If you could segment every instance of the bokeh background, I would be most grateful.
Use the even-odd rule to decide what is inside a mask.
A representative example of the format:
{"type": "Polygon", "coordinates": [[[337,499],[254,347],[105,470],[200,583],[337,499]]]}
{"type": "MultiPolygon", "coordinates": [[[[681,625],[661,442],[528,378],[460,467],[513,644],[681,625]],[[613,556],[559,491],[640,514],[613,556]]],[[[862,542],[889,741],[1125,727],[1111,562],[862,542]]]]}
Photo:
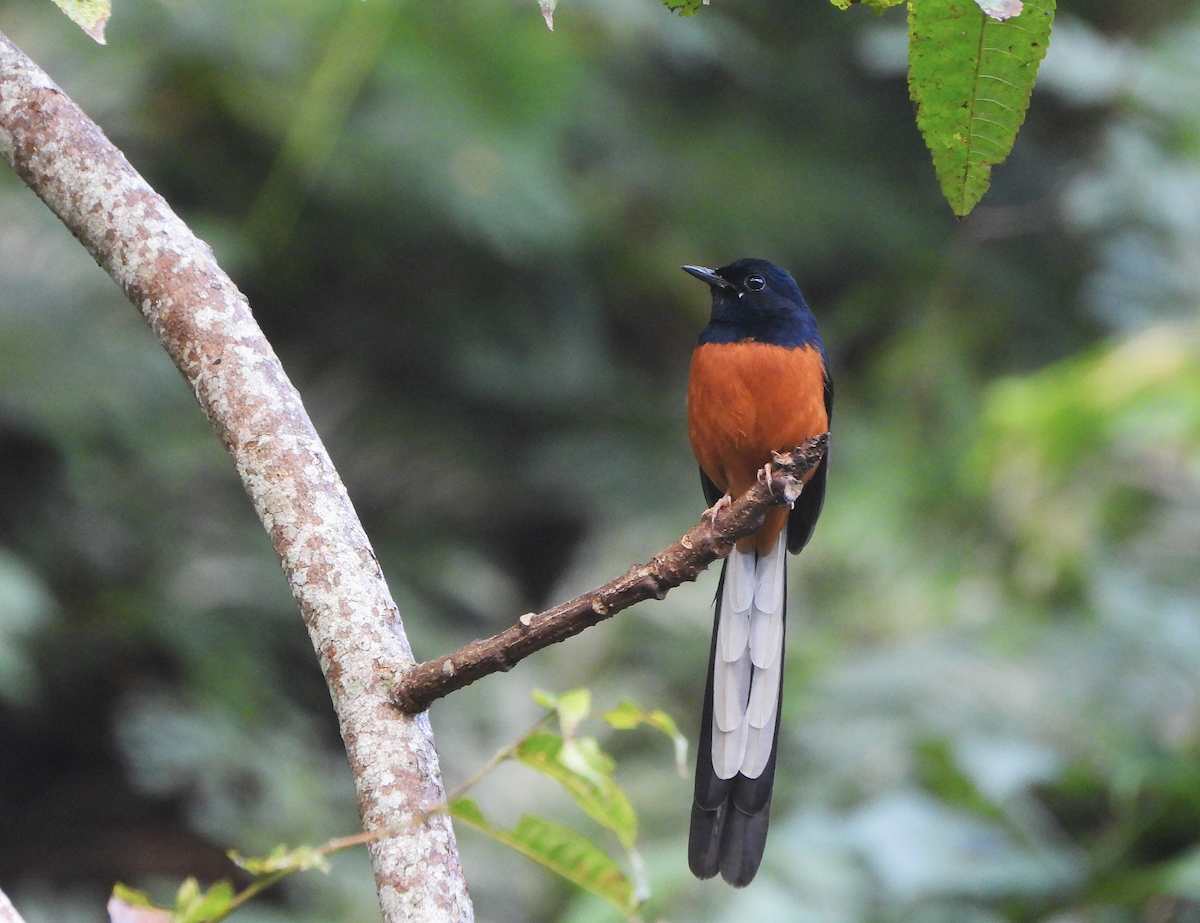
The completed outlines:
{"type": "MultiPolygon", "coordinates": [[[[418,655],[431,656],[616,575],[680,535],[704,506],[684,428],[685,370],[709,295],[677,266],[761,255],[792,269],[819,317],[838,387],[827,508],[811,546],[793,565],[785,719],[771,841],[760,877],[745,892],[691,879],[684,860],[690,786],[674,772],[668,742],[645,731],[605,737],[642,817],[641,845],[655,893],[646,916],[677,921],[1113,921],[1200,920],[1200,8],[1191,0],[1065,1],[1025,128],[974,217],[957,223],[941,198],[905,90],[903,12],[838,11],[825,0],[721,0],[683,21],[652,0],[562,0],[550,34],[532,0],[116,0],[107,48],[94,45],[46,0],[0,0],[0,28],[52,74],[207,241],[237,280],[302,393],[376,545],[418,655]]],[[[0,170],[0,883],[32,923],[93,923],[116,879],[168,897],[185,874],[209,881],[231,874],[224,849],[253,853],[353,832],[358,822],[334,720],[303,626],[232,469],[187,389],[133,308],[29,191],[0,170]]],[[[455,785],[539,717],[529,691],[590,686],[601,708],[628,696],[671,713],[694,736],[710,629],[713,574],[437,704],[432,714],[446,780],[455,785]]],[[[518,857],[463,829],[458,833],[480,921],[603,921],[614,914],[518,857]]],[[[365,856],[352,853],[273,892],[240,915],[246,921],[375,921],[379,917],[365,856]]],[[[499,822],[533,809],[602,834],[530,774],[505,766],[476,795],[499,822]]]]}

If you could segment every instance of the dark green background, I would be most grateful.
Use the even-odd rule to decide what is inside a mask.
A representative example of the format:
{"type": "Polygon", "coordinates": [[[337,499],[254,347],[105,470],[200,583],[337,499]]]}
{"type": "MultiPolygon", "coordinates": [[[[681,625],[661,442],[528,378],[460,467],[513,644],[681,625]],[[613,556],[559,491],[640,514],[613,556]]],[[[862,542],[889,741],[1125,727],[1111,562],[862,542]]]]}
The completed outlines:
{"type": "MultiPolygon", "coordinates": [[[[1200,22],[1188,1],[1066,3],[1025,129],[975,216],[952,219],[915,126],[903,73],[903,12],[838,11],[824,0],[719,0],[685,21],[650,0],[562,0],[550,34],[533,3],[510,0],[117,0],[107,48],[94,45],[46,0],[6,0],[0,26],[91,114],[234,274],[301,392],[376,546],[419,656],[432,656],[616,575],[680,535],[704,507],[683,421],[687,357],[707,314],[708,293],[676,267],[760,255],[791,269],[820,319],[838,390],[826,515],[793,570],[784,738],[771,839],[762,875],[747,892],[690,879],[683,857],[690,784],[673,773],[668,742],[643,731],[605,738],[642,818],[641,844],[655,891],[648,919],[780,921],[1197,920],[1200,894],[1200,363],[1195,312],[1200,292],[1200,22]]],[[[115,879],[168,896],[187,873],[208,881],[231,873],[222,852],[318,841],[356,829],[352,792],[323,683],[270,548],[200,410],[135,311],[29,191],[0,174],[0,883],[32,923],[98,920],[115,879]]],[[[457,783],[539,717],[529,690],[590,686],[601,708],[627,696],[668,711],[694,736],[715,578],[711,575],[437,704],[432,714],[447,781],[457,783]]],[[[459,836],[480,921],[615,919],[526,861],[463,829],[459,836]]],[[[361,853],[289,884],[241,914],[245,920],[372,921],[379,912],[361,853]]],[[[501,823],[532,809],[603,835],[532,774],[507,765],[475,793],[501,823]]]]}

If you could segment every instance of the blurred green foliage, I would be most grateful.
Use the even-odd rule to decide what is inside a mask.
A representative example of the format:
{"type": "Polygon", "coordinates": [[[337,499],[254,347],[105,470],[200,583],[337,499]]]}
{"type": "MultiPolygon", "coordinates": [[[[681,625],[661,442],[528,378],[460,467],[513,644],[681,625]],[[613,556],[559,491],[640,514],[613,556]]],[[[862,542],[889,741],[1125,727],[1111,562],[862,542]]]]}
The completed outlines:
{"type": "MultiPolygon", "coordinates": [[[[827,507],[812,544],[794,564],[783,746],[767,863],[746,892],[691,880],[683,856],[691,786],[665,767],[660,736],[642,730],[601,740],[638,812],[639,846],[653,891],[647,919],[876,921],[1193,920],[1200,905],[1200,551],[1196,258],[1200,234],[1200,15],[1191,0],[1081,0],[1060,13],[1025,127],[972,218],[949,218],[907,101],[904,12],[839,11],[824,0],[725,0],[682,20],[653,0],[571,0],[548,33],[535,4],[503,0],[419,4],[372,0],[124,0],[100,49],[43,0],[2,0],[0,26],[86,108],[231,269],[303,394],[375,543],[419,655],[432,655],[612,577],[680,535],[704,505],[683,428],[684,377],[708,296],[676,267],[759,255],[792,269],[818,315],[833,363],[838,399],[827,507]]],[[[99,920],[112,881],[124,880],[168,904],[180,878],[230,878],[225,848],[261,855],[277,842],[318,842],[356,829],[353,792],[312,652],[269,547],[199,409],[136,313],[29,192],[8,174],[0,177],[0,882],[30,922],[99,920]]],[[[437,704],[431,716],[451,787],[537,720],[529,689],[589,686],[600,709],[631,695],[694,728],[707,654],[713,578],[641,607],[437,704]]],[[[607,908],[465,830],[460,840],[480,920],[613,920],[607,908]]],[[[298,878],[244,919],[374,920],[378,912],[365,858],[339,853],[329,875],[298,878]]],[[[475,793],[498,827],[532,811],[571,823],[573,807],[552,783],[502,765],[475,793]]]]}

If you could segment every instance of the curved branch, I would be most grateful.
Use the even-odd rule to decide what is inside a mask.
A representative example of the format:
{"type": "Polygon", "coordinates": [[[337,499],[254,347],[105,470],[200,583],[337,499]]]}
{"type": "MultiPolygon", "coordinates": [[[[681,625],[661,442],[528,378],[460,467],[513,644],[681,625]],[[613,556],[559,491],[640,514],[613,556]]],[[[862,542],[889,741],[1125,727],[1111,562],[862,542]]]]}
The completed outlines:
{"type": "Polygon", "coordinates": [[[195,393],[231,457],[281,561],[293,595],[301,609],[337,711],[365,827],[404,831],[370,846],[386,923],[471,920],[472,912],[449,819],[442,813],[411,823],[445,799],[430,726],[425,716],[407,716],[391,706],[390,691],[379,669],[413,662],[400,618],[371,547],[339,477],[282,366],[251,315],[247,301],[215,261],[210,247],[198,240],[84,113],[7,38],[0,34],[0,150],[21,178],[57,215],[142,312],[195,393]]]}
{"type": "Polygon", "coordinates": [[[623,576],[542,613],[522,616],[518,624],[491,638],[475,641],[459,650],[412,667],[397,678],[394,693],[398,707],[409,713],[423,712],[434,701],[491,673],[507,670],[532,653],[574,635],[637,603],[651,598],[662,599],[670,589],[693,579],[715,560],[728,554],[736,541],[755,532],[771,507],[796,500],[802,488],[801,478],[819,462],[829,448],[827,433],[813,438],[789,453],[775,455],[768,478],[760,479],[753,488],[714,517],[709,510],[684,537],[653,557],[647,564],[632,566],[623,576]]]}

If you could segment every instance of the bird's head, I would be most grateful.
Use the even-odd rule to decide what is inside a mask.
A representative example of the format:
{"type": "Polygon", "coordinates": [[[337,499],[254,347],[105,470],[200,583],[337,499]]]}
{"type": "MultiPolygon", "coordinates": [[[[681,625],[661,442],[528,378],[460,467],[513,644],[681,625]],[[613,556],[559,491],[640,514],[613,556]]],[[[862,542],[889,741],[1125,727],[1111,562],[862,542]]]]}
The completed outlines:
{"type": "Polygon", "coordinates": [[[816,323],[795,281],[787,271],[766,260],[750,258],[743,258],[715,270],[690,265],[682,266],[685,271],[708,284],[712,294],[712,315],[703,342],[733,342],[747,339],[779,345],[792,346],[817,341],[816,323]]]}

